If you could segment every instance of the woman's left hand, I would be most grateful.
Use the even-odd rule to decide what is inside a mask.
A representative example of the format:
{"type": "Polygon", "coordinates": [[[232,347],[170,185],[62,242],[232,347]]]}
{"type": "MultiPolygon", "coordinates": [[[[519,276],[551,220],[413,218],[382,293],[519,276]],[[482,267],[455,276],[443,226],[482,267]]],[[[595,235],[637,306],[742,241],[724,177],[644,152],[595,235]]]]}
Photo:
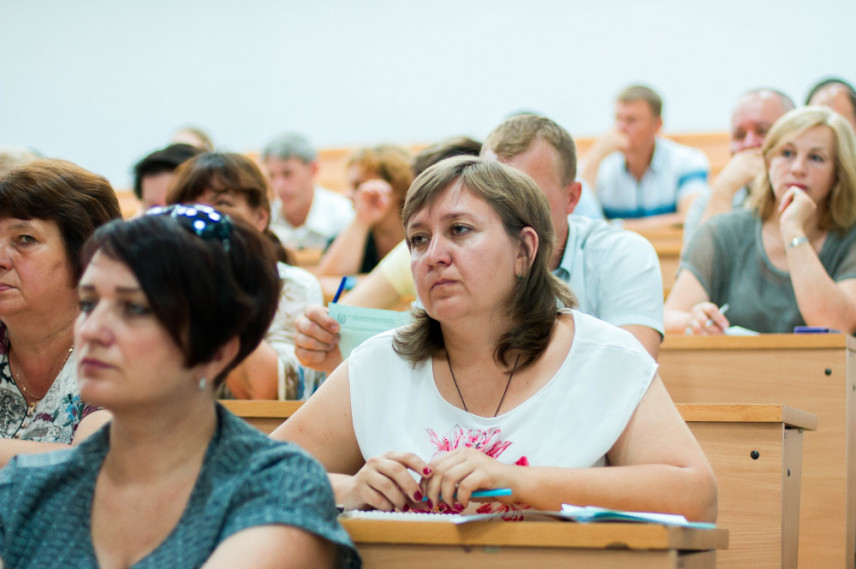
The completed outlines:
{"type": "MultiPolygon", "coordinates": [[[[473,448],[458,448],[435,459],[429,465],[433,471],[433,475],[424,481],[425,495],[436,505],[442,500],[454,511],[462,511],[468,504],[473,491],[512,487],[515,466],[504,464],[473,448]]],[[[500,498],[490,498],[490,501],[516,502],[514,495],[500,498]]]]}
{"type": "Polygon", "coordinates": [[[805,234],[808,221],[814,216],[817,208],[816,204],[807,193],[800,188],[792,185],[783,195],[779,202],[778,208],[780,215],[780,230],[783,239],[787,242],[796,237],[805,234]]]}

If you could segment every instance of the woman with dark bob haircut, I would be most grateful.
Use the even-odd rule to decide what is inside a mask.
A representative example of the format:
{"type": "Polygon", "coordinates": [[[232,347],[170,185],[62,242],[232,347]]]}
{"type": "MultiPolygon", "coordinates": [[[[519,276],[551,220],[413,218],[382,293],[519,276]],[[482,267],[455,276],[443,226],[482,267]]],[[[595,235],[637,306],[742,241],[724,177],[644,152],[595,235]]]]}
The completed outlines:
{"type": "Polygon", "coordinates": [[[208,206],[155,208],[139,219],[110,223],[95,233],[85,249],[86,267],[78,285],[81,312],[74,325],[81,397],[112,412],[114,420],[76,447],[53,454],[17,456],[0,473],[0,555],[8,567],[45,566],[214,568],[244,566],[258,568],[355,566],[360,564],[348,536],[337,523],[332,491],[322,468],[296,446],[274,442],[217,404],[213,394],[231,368],[255,349],[272,319],[280,286],[269,242],[254,230],[208,206]]]}
{"type": "Polygon", "coordinates": [[[375,336],[360,345],[296,414],[274,432],[273,437],[296,442],[326,465],[339,503],[348,508],[497,512],[512,520],[528,507],[556,511],[565,503],[621,509],[678,513],[694,520],[713,520],[716,515],[716,486],[708,461],[674,406],[656,372],[656,363],[629,333],[572,309],[572,293],[548,269],[554,238],[547,198],[528,176],[497,162],[471,157],[444,159],[414,180],[403,209],[414,282],[424,309],[416,309],[414,324],[375,336]],[[473,491],[509,488],[512,495],[475,503],[473,491]]]}
{"type": "Polygon", "coordinates": [[[79,395],[75,365],[73,338],[73,323],[79,312],[75,285],[82,271],[80,252],[84,243],[97,227],[121,215],[116,195],[107,180],[69,162],[42,158],[15,169],[0,179],[0,335],[0,467],[17,453],[48,451],[81,440],[108,419],[108,415],[84,404],[79,395]]]}

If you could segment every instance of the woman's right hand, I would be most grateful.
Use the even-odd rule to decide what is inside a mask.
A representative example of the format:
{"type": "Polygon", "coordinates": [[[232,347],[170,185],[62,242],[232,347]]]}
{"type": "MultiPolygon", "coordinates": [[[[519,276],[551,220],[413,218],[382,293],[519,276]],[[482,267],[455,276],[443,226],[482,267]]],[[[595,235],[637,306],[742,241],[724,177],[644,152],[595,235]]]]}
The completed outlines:
{"type": "Polygon", "coordinates": [[[710,302],[702,302],[693,306],[690,310],[690,316],[685,331],[686,335],[722,335],[730,325],[728,320],[716,305],[710,302]]]}
{"type": "Polygon", "coordinates": [[[330,372],[336,368],[343,360],[338,346],[339,336],[339,323],[329,315],[326,307],[316,304],[308,305],[303,314],[298,317],[295,323],[295,354],[302,365],[319,371],[330,372]]]}
{"type": "Polygon", "coordinates": [[[356,218],[367,227],[373,227],[385,216],[392,205],[394,192],[391,185],[383,179],[372,179],[364,182],[357,188],[354,198],[354,202],[356,218]]]}
{"type": "Polygon", "coordinates": [[[362,468],[352,476],[344,495],[338,496],[346,509],[362,509],[371,508],[384,511],[403,511],[428,509],[428,504],[423,499],[422,486],[411,476],[411,471],[416,473],[424,479],[430,477],[432,472],[427,463],[413,453],[407,453],[391,451],[368,459],[362,468]]]}

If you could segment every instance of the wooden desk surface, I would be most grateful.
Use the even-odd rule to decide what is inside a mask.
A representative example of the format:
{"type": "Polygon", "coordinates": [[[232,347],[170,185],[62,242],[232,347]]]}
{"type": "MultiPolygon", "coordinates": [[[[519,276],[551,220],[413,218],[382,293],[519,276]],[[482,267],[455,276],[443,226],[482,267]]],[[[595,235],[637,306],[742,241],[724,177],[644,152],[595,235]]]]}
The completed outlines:
{"type": "Polygon", "coordinates": [[[600,523],[582,524],[562,521],[490,522],[474,522],[458,525],[449,522],[374,520],[341,518],[342,524],[355,542],[463,545],[496,545],[530,547],[595,548],[611,547],[633,549],[685,549],[700,550],[725,548],[728,544],[728,531],[721,528],[706,530],[654,524],[619,523],[600,523]]]}
{"type": "Polygon", "coordinates": [[[660,351],[660,374],[673,400],[686,403],[783,404],[794,406],[817,415],[817,429],[804,439],[799,532],[799,565],[801,569],[853,567],[856,548],[856,340],[848,335],[796,335],[789,334],[746,337],[708,337],[666,336],[660,351]]]}

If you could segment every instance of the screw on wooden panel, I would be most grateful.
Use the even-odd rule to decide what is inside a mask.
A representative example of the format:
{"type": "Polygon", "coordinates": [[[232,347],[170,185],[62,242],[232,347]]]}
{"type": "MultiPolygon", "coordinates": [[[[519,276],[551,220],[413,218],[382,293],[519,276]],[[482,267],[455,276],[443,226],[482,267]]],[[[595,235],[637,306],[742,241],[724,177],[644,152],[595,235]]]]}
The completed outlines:
{"type": "Polygon", "coordinates": [[[791,476],[791,472],[789,468],[787,470],[787,476],[789,477],[791,476]]]}
{"type": "Polygon", "coordinates": [[[828,376],[829,376],[833,373],[832,372],[831,368],[826,368],[825,370],[825,374],[828,376]]]}
{"type": "Polygon", "coordinates": [[[751,451],[750,455],[753,460],[757,460],[760,456],[760,453],[756,450],[752,450],[754,451],[751,451]]]}

